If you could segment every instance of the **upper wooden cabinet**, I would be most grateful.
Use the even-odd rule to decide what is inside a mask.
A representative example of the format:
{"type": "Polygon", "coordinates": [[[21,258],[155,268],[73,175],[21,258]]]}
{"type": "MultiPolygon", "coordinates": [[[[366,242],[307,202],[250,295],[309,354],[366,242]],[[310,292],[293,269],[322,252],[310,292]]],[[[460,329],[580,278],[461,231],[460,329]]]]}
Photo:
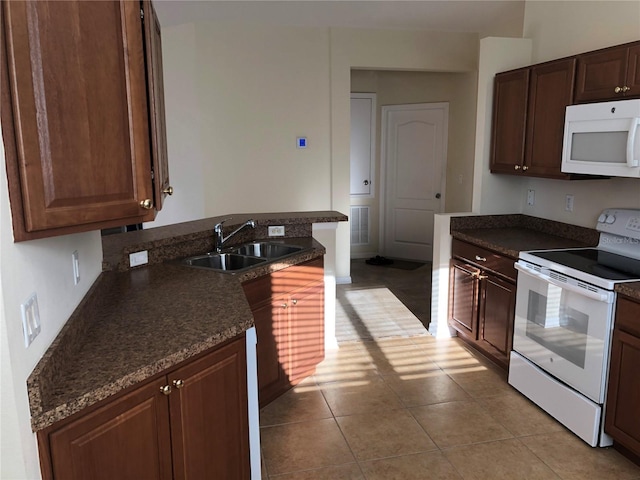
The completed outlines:
{"type": "Polygon", "coordinates": [[[512,173],[521,171],[524,155],[529,75],[529,69],[522,69],[495,75],[492,129],[491,171],[495,173],[512,173]]]}
{"type": "Polygon", "coordinates": [[[625,98],[640,97],[640,42],[636,42],[587,53],[577,56],[577,81],[574,99],[576,103],[597,101],[618,100],[625,98]]]}
{"type": "Polygon", "coordinates": [[[568,178],[561,171],[561,163],[565,109],[572,101],[575,72],[575,59],[565,59],[498,74],[495,78],[492,142],[491,171],[495,173],[503,173],[554,178],[568,178]]]}
{"type": "Polygon", "coordinates": [[[110,2],[54,1],[3,2],[2,95],[2,122],[15,240],[17,241],[149,221],[162,206],[163,190],[169,189],[159,24],[151,4],[123,0],[110,2]]]}

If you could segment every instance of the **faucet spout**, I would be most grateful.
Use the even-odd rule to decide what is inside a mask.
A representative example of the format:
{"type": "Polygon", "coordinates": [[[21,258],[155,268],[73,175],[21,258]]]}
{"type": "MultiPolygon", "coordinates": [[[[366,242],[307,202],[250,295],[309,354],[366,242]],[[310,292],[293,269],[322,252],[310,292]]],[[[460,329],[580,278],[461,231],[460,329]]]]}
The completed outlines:
{"type": "Polygon", "coordinates": [[[220,253],[225,243],[237,234],[242,230],[247,227],[255,228],[256,224],[253,219],[248,220],[228,235],[225,237],[223,234],[223,223],[232,218],[228,218],[218,223],[214,226],[214,244],[216,252],[220,253]]]}

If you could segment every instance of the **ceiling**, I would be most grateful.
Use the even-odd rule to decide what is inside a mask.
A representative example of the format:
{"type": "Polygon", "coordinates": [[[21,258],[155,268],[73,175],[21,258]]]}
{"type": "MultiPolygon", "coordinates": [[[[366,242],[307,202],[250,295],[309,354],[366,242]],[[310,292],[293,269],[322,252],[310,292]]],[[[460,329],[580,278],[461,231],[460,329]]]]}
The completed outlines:
{"type": "Polygon", "coordinates": [[[250,1],[246,0],[156,0],[154,3],[162,26],[205,21],[229,23],[243,23],[279,26],[334,27],[396,29],[427,30],[478,33],[482,36],[491,35],[521,36],[525,1],[499,0],[495,1],[483,0],[415,0],[411,1],[397,0],[322,0],[287,0],[283,1],[267,0],[250,1]]]}

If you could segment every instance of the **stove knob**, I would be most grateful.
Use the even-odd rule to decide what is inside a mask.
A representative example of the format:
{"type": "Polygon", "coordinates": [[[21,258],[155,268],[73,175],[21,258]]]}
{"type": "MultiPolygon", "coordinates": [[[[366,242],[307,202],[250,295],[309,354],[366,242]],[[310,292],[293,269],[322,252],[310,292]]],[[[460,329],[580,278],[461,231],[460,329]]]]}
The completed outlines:
{"type": "Polygon", "coordinates": [[[608,216],[604,213],[602,213],[598,218],[597,222],[600,223],[604,223],[607,217],[608,216]]]}
{"type": "Polygon", "coordinates": [[[615,222],[616,218],[614,215],[608,215],[605,221],[608,224],[613,224],[615,222]]]}

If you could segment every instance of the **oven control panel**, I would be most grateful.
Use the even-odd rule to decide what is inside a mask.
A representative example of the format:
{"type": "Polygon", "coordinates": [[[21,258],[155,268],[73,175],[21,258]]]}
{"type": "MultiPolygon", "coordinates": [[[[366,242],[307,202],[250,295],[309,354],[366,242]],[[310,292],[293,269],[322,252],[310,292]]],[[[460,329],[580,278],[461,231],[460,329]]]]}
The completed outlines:
{"type": "Polygon", "coordinates": [[[640,239],[640,210],[630,209],[607,209],[602,212],[598,218],[596,228],[598,231],[620,236],[640,239]]]}

